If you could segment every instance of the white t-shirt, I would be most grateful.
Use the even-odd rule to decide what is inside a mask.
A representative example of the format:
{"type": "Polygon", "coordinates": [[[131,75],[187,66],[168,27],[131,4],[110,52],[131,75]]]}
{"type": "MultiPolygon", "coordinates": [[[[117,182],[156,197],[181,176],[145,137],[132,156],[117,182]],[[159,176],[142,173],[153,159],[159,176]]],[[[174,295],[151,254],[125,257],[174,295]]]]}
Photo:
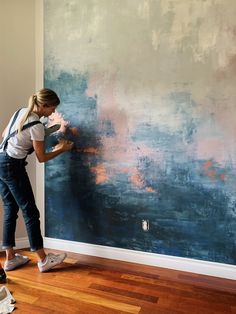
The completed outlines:
{"type": "MultiPolygon", "coordinates": [[[[10,157],[18,159],[22,159],[26,157],[29,150],[33,147],[32,140],[40,141],[44,141],[45,131],[43,124],[39,123],[21,131],[21,133],[16,135],[12,137],[8,140],[8,144],[6,150],[7,153],[10,157]]],[[[27,108],[22,108],[20,111],[18,116],[14,124],[11,129],[11,133],[17,130],[19,123],[26,112],[27,108]]],[[[39,116],[32,112],[25,122],[24,125],[34,121],[39,121],[39,116]]],[[[9,128],[12,122],[14,115],[13,115],[8,124],[5,132],[3,141],[7,137],[9,132],[9,128]]],[[[1,147],[0,152],[4,151],[1,147]]]]}

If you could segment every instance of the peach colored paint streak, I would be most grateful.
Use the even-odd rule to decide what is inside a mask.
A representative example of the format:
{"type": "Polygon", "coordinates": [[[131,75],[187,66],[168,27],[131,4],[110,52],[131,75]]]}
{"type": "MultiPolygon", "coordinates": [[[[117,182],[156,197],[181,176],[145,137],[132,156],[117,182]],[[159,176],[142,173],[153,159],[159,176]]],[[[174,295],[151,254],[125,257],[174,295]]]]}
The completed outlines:
{"type": "Polygon", "coordinates": [[[205,171],[206,173],[209,169],[210,168],[213,166],[213,161],[211,160],[209,160],[205,162],[203,166],[203,168],[205,171]]]}
{"type": "Polygon", "coordinates": [[[90,171],[96,174],[96,184],[100,184],[104,183],[108,181],[108,177],[105,166],[102,164],[100,164],[95,167],[93,167],[89,170],[92,170],[90,171]]]}
{"type": "MultiPolygon", "coordinates": [[[[121,169],[121,172],[131,174],[129,177],[130,182],[132,183],[134,187],[141,189],[145,188],[144,187],[144,180],[142,178],[140,173],[138,169],[134,167],[132,169],[132,167],[130,168],[125,168],[121,169]]],[[[156,191],[151,187],[147,187],[145,190],[150,193],[152,193],[156,191]]]]}
{"type": "Polygon", "coordinates": [[[206,174],[209,178],[214,179],[216,178],[216,172],[212,170],[211,171],[207,171],[206,174]]]}
{"type": "Polygon", "coordinates": [[[139,173],[135,174],[134,174],[129,177],[131,183],[135,186],[141,189],[142,188],[144,187],[144,183],[139,173]]]}
{"type": "Polygon", "coordinates": [[[216,176],[216,172],[212,170],[209,169],[213,166],[213,161],[211,160],[209,160],[205,162],[203,166],[203,169],[205,173],[205,175],[212,179],[214,179],[216,176]]]}
{"type": "Polygon", "coordinates": [[[148,193],[154,193],[156,191],[151,187],[147,187],[146,190],[148,193]]]}

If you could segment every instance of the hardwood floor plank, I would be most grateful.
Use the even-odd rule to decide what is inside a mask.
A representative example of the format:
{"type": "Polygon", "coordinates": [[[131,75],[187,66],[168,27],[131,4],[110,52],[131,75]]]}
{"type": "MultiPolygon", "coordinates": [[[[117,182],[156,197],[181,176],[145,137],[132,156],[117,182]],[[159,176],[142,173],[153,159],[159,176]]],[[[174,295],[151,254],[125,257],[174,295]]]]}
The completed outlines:
{"type": "MultiPolygon", "coordinates": [[[[163,308],[160,306],[159,306],[156,308],[150,308],[145,305],[144,305],[140,311],[139,314],[185,314],[184,312],[180,311],[178,311],[173,308],[171,310],[168,308],[163,308]]],[[[204,314],[206,313],[202,313],[200,314],[204,314]]],[[[188,314],[190,314],[189,312],[188,314]]]]}
{"type": "Polygon", "coordinates": [[[181,297],[181,296],[177,297],[174,295],[170,295],[168,298],[164,297],[159,299],[158,305],[163,308],[171,308],[175,309],[184,313],[192,313],[197,314],[204,313],[207,311],[210,313],[216,313],[214,314],[223,313],[231,313],[231,309],[229,305],[227,304],[222,304],[217,302],[217,300],[216,299],[214,303],[212,302],[208,302],[204,300],[195,299],[193,295],[192,298],[181,297]]]}
{"type": "MultiPolygon", "coordinates": [[[[57,295],[70,298],[74,300],[78,300],[82,301],[86,303],[90,303],[98,305],[102,305],[102,306],[115,309],[124,311],[128,313],[138,313],[140,309],[140,307],[111,300],[111,299],[102,298],[92,294],[86,293],[79,291],[69,291],[65,289],[58,287],[54,286],[53,290],[53,294],[57,294],[57,295]]],[[[38,290],[42,290],[45,292],[52,292],[52,286],[42,283],[37,283],[37,288],[38,290]]],[[[30,281],[23,279],[21,279],[20,285],[24,285],[33,289],[35,288],[35,285],[30,281]]],[[[11,276],[12,279],[17,280],[17,278],[13,276],[11,276]]]]}
{"type": "Polygon", "coordinates": [[[203,287],[207,287],[212,288],[217,287],[218,290],[222,290],[232,292],[236,292],[236,284],[235,280],[226,279],[228,280],[226,280],[222,278],[218,278],[210,276],[202,276],[195,274],[195,276],[184,274],[179,274],[179,279],[186,281],[184,282],[189,282],[192,284],[193,282],[197,284],[201,284],[205,286],[203,287]]]}
{"type": "MultiPolygon", "coordinates": [[[[16,270],[7,273],[7,286],[16,300],[16,313],[29,314],[48,314],[123,314],[127,313],[144,314],[232,314],[236,314],[236,281],[225,279],[182,272],[150,266],[132,263],[111,260],[68,252],[68,256],[63,264],[46,273],[39,273],[35,254],[27,249],[19,250],[21,254],[29,256],[31,260],[27,265],[16,270]]],[[[4,254],[0,254],[0,262],[4,263],[4,254]]],[[[49,250],[55,252],[61,252],[57,250],[49,250]]]]}
{"type": "Polygon", "coordinates": [[[13,312],[15,314],[15,313],[18,314],[56,314],[58,313],[49,308],[44,308],[40,306],[36,306],[33,304],[29,304],[21,301],[17,301],[17,303],[13,312]]]}
{"type": "Polygon", "coordinates": [[[14,294],[14,298],[18,301],[24,302],[29,304],[33,304],[37,301],[39,297],[37,296],[33,296],[29,294],[29,291],[26,295],[26,291],[21,291],[23,292],[16,290],[15,290],[14,294]]]}
{"type": "Polygon", "coordinates": [[[64,314],[77,314],[75,313],[83,314],[88,313],[105,314],[103,313],[110,314],[115,314],[128,313],[123,311],[112,309],[98,305],[90,304],[81,302],[78,300],[74,300],[67,298],[63,297],[63,302],[61,302],[61,298],[60,297],[56,298],[50,296],[52,295],[46,295],[48,296],[43,295],[45,296],[40,297],[35,304],[36,306],[39,305],[42,307],[48,308],[49,307],[57,313],[64,314]]]}
{"type": "Polygon", "coordinates": [[[122,289],[114,288],[102,285],[96,284],[95,285],[94,283],[90,285],[89,288],[99,290],[105,292],[106,292],[117,295],[125,296],[127,297],[145,301],[153,303],[157,303],[158,299],[159,298],[148,295],[135,292],[122,289]]]}

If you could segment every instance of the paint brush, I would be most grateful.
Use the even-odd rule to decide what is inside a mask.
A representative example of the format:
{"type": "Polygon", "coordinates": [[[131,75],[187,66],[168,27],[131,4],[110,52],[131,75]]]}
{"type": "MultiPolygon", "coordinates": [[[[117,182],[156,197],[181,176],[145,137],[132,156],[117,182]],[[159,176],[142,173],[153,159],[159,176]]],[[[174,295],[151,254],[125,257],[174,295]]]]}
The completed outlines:
{"type": "Polygon", "coordinates": [[[48,136],[55,132],[59,130],[61,126],[61,124],[56,124],[52,126],[51,127],[45,128],[45,136],[48,136]]]}

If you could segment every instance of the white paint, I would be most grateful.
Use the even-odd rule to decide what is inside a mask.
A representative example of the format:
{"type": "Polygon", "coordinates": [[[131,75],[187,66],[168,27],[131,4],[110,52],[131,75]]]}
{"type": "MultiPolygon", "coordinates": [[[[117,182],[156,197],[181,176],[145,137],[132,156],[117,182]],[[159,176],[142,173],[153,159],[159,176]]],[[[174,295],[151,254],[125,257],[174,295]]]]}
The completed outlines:
{"type": "Polygon", "coordinates": [[[156,254],[145,252],[117,248],[91,244],[87,244],[79,242],[69,241],[44,237],[45,248],[48,248],[62,250],[93,256],[105,258],[142,264],[159,267],[200,274],[236,280],[236,266],[234,265],[210,262],[192,259],[176,257],[172,256],[156,254]]]}

